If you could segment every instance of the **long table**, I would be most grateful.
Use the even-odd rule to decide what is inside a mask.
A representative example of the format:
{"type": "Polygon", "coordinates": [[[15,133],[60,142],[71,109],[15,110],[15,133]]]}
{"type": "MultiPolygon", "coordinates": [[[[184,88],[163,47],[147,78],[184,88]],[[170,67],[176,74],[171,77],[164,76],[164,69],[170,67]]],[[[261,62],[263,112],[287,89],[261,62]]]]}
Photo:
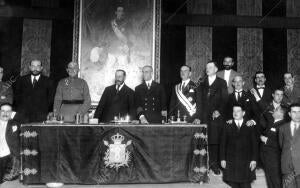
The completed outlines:
{"type": "Polygon", "coordinates": [[[40,124],[25,124],[21,126],[21,161],[22,165],[21,178],[24,184],[37,184],[51,182],[62,182],[66,184],[113,184],[136,183],[158,183],[191,182],[208,182],[208,159],[207,146],[206,125],[134,125],[129,124],[123,125],[113,125],[109,124],[97,125],[40,124]]]}

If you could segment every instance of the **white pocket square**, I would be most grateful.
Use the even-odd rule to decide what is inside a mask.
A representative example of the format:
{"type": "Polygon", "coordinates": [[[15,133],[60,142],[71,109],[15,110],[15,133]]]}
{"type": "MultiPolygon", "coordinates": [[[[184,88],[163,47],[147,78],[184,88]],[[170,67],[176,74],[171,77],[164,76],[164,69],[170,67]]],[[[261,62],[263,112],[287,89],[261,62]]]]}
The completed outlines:
{"type": "Polygon", "coordinates": [[[269,129],[274,132],[276,132],[276,129],[274,128],[269,129]]]}
{"type": "Polygon", "coordinates": [[[17,131],[17,126],[15,125],[13,126],[12,127],[12,131],[15,132],[17,131]]]}

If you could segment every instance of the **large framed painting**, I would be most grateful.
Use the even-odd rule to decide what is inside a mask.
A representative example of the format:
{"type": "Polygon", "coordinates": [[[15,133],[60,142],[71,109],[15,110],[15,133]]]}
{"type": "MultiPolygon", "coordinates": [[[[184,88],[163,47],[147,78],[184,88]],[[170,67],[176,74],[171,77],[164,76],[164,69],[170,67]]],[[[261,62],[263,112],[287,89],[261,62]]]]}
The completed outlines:
{"type": "Polygon", "coordinates": [[[154,69],[154,79],[159,82],[160,54],[161,1],[160,0],[75,0],[74,23],[74,33],[73,60],[79,62],[80,66],[80,77],[86,80],[89,86],[91,97],[94,104],[98,102],[106,86],[108,86],[114,83],[114,74],[117,69],[122,69],[126,71],[127,75],[125,83],[133,89],[142,82],[142,77],[141,68],[146,65],[151,65],[154,69]]]}

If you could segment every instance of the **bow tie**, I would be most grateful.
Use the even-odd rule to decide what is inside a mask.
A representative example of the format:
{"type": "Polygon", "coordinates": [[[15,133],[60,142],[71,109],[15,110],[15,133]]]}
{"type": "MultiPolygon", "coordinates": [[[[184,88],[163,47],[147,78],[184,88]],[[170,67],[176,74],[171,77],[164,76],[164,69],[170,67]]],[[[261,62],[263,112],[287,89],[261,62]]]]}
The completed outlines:
{"type": "Polygon", "coordinates": [[[264,86],[257,86],[257,89],[264,89],[266,87],[264,86]]]}
{"type": "Polygon", "coordinates": [[[235,93],[239,93],[238,94],[243,92],[241,91],[235,91],[235,93]]]}

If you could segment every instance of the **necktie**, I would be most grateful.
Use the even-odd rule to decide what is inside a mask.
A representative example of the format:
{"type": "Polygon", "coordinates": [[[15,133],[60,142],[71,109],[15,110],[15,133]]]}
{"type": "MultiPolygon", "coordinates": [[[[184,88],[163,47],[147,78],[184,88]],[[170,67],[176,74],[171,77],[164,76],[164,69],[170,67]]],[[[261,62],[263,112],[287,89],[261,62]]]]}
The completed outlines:
{"type": "Polygon", "coordinates": [[[33,87],[35,87],[37,83],[37,80],[35,76],[33,79],[33,87]]]}
{"type": "Polygon", "coordinates": [[[120,86],[121,85],[117,85],[117,86],[116,90],[118,94],[120,86]]]}
{"type": "Polygon", "coordinates": [[[294,124],[293,136],[295,136],[296,132],[298,129],[299,125],[298,124],[294,124]]]}
{"type": "Polygon", "coordinates": [[[147,83],[147,86],[148,90],[149,90],[151,86],[150,87],[150,83],[147,83]]]}
{"type": "Polygon", "coordinates": [[[236,91],[237,95],[237,101],[239,101],[241,97],[241,91],[236,91]]]}
{"type": "Polygon", "coordinates": [[[185,87],[185,82],[182,82],[181,87],[182,92],[185,87]]]}
{"type": "Polygon", "coordinates": [[[237,121],[237,125],[239,129],[240,127],[241,126],[239,121],[237,121]]]}

